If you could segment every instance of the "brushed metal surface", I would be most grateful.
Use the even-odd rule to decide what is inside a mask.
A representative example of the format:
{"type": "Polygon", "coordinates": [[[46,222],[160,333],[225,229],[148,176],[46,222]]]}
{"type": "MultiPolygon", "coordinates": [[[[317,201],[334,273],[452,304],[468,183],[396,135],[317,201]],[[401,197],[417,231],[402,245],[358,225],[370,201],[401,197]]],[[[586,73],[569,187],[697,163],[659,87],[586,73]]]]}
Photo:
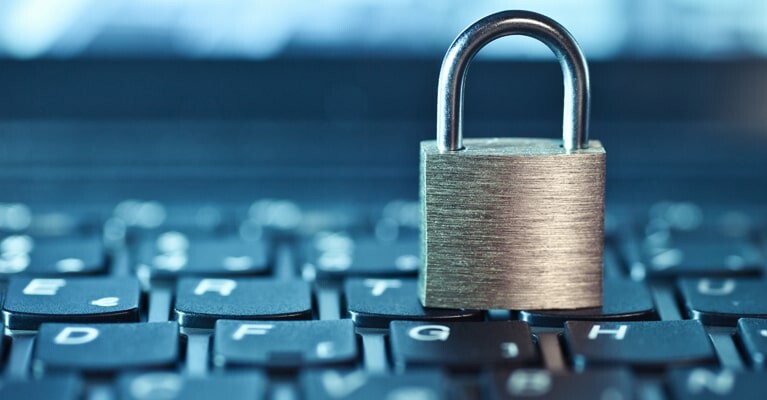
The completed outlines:
{"type": "Polygon", "coordinates": [[[492,309],[565,309],[601,306],[605,167],[605,152],[600,142],[591,140],[589,148],[566,152],[558,139],[500,138],[496,139],[465,139],[463,151],[440,153],[436,141],[421,142],[420,189],[422,213],[422,265],[419,277],[419,295],[423,304],[429,307],[492,309]]]}

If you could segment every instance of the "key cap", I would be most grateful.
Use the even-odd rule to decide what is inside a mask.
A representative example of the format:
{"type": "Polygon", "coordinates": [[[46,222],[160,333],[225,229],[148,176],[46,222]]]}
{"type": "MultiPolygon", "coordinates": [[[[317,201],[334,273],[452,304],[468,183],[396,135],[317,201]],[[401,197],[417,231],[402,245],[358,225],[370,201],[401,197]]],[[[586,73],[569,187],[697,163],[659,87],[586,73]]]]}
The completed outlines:
{"type": "Polygon", "coordinates": [[[310,263],[304,266],[304,275],[308,272],[313,273],[319,278],[341,278],[347,276],[379,276],[383,277],[414,276],[417,272],[420,265],[420,245],[417,238],[403,239],[392,242],[379,241],[371,237],[364,237],[353,239],[343,234],[327,234],[321,234],[314,240],[309,257],[310,263]]]}
{"type": "Polygon", "coordinates": [[[312,319],[312,299],[310,285],[303,281],[281,281],[270,279],[210,279],[185,278],[180,280],[177,286],[177,298],[174,312],[177,320],[184,327],[204,328],[212,329],[218,319],[246,319],[251,320],[312,319]]]}
{"type": "Polygon", "coordinates": [[[103,219],[94,210],[91,206],[78,206],[68,205],[65,210],[58,207],[53,208],[36,205],[34,210],[25,204],[19,203],[0,203],[0,232],[16,234],[26,234],[36,237],[46,237],[74,235],[97,232],[103,219]]]}
{"type": "Polygon", "coordinates": [[[721,241],[701,241],[674,243],[674,245],[646,248],[644,252],[644,264],[646,268],[646,275],[653,277],[682,276],[731,276],[758,275],[762,273],[764,266],[764,260],[756,246],[744,240],[725,240],[721,241]]]}
{"type": "MultiPolygon", "coordinates": [[[[266,229],[279,235],[289,234],[299,228],[308,228],[311,224],[306,222],[318,222],[306,211],[293,201],[288,199],[261,199],[252,203],[247,211],[247,215],[244,223],[252,224],[266,229]]],[[[337,223],[338,219],[333,218],[337,223]]],[[[348,208],[344,211],[348,212],[348,208]]]]}
{"type": "Polygon", "coordinates": [[[375,223],[377,236],[391,237],[391,234],[382,234],[380,230],[388,230],[395,227],[399,231],[398,236],[409,233],[417,234],[421,227],[421,204],[418,200],[408,199],[395,199],[386,203],[382,209],[374,211],[369,218],[375,223]],[[382,224],[389,226],[383,229],[378,226],[382,224]]]}
{"type": "Polygon", "coordinates": [[[764,258],[754,244],[750,242],[753,232],[754,210],[715,209],[710,207],[704,209],[696,204],[687,202],[659,202],[651,208],[648,222],[644,229],[643,249],[640,262],[632,263],[632,276],[655,276],[659,277],[700,275],[709,276],[736,276],[761,274],[764,266],[764,258]]]}
{"type": "Polygon", "coordinates": [[[507,399],[543,399],[552,400],[589,399],[634,399],[634,388],[635,384],[630,373],[621,369],[588,371],[576,374],[566,373],[553,373],[549,371],[537,369],[519,369],[509,372],[496,372],[493,376],[493,383],[489,397],[494,400],[507,399]]]}
{"type": "Polygon", "coordinates": [[[413,279],[367,279],[354,278],[346,281],[344,286],[348,311],[351,318],[357,326],[375,328],[388,328],[390,322],[394,320],[443,321],[455,321],[459,320],[474,321],[481,321],[483,317],[482,311],[472,310],[463,310],[424,308],[420,303],[417,296],[417,282],[413,279]]]}
{"type": "Polygon", "coordinates": [[[755,399],[764,398],[765,393],[764,380],[764,375],[756,372],[736,372],[729,370],[717,370],[706,368],[694,368],[696,369],[673,370],[668,373],[668,382],[675,399],[680,400],[755,399]]]}
{"type": "Polygon", "coordinates": [[[767,364],[767,320],[761,319],[742,318],[738,321],[737,328],[737,335],[748,358],[752,364],[758,368],[763,369],[767,364]]]}
{"type": "Polygon", "coordinates": [[[173,322],[160,322],[156,323],[74,324],[48,323],[41,325],[37,339],[33,367],[36,372],[45,372],[53,370],[76,370],[93,373],[112,372],[116,370],[170,366],[176,363],[179,348],[178,325],[173,322]]]}
{"type": "Polygon", "coordinates": [[[644,283],[621,279],[605,279],[603,290],[603,307],[599,308],[553,311],[520,311],[520,318],[535,326],[560,327],[568,320],[609,321],[656,320],[657,316],[649,290],[644,283]]]}
{"type": "Polygon", "coordinates": [[[303,366],[319,366],[353,362],[357,357],[356,339],[353,323],[349,320],[293,321],[242,321],[220,320],[215,325],[213,352],[213,361],[216,366],[256,366],[272,368],[295,368],[303,366]]]}
{"type": "Polygon", "coordinates": [[[18,232],[23,231],[29,228],[33,220],[33,213],[29,206],[23,203],[0,203],[0,214],[4,217],[0,219],[0,232],[18,232]]]}
{"type": "Polygon", "coordinates": [[[127,199],[117,204],[114,209],[112,217],[119,221],[135,233],[161,232],[161,230],[178,229],[201,232],[213,232],[230,222],[231,216],[226,214],[220,205],[212,204],[192,204],[185,202],[168,205],[152,200],[127,199]]]}
{"type": "Polygon", "coordinates": [[[189,400],[203,400],[219,398],[229,400],[249,400],[265,398],[266,387],[267,383],[264,375],[256,372],[248,372],[228,373],[224,375],[211,375],[203,377],[196,377],[186,376],[173,372],[146,372],[148,373],[124,375],[118,381],[119,398],[127,400],[153,400],[157,399],[168,400],[178,399],[189,400]]]}
{"type": "Polygon", "coordinates": [[[37,278],[31,279],[13,278],[9,283],[4,307],[2,313],[7,328],[22,330],[35,330],[42,322],[87,322],[91,323],[112,322],[131,322],[139,320],[139,282],[132,278],[95,278],[47,279],[37,278]]]}
{"type": "Polygon", "coordinates": [[[246,241],[237,236],[200,236],[192,238],[182,233],[175,231],[161,233],[156,239],[144,241],[140,248],[138,257],[141,261],[137,267],[137,273],[141,276],[146,276],[152,279],[169,279],[179,275],[204,276],[236,276],[262,274],[269,272],[269,257],[267,245],[263,240],[246,241]]]}
{"type": "Polygon", "coordinates": [[[79,398],[83,390],[83,384],[75,375],[66,375],[64,376],[51,376],[36,380],[0,380],[0,399],[49,399],[74,400],[79,398]]]}
{"type": "Polygon", "coordinates": [[[713,207],[708,205],[704,208],[694,203],[688,202],[659,202],[652,206],[647,216],[648,220],[644,231],[649,240],[655,244],[675,242],[708,240],[717,241],[747,238],[754,232],[754,221],[758,220],[759,209],[751,207],[740,207],[735,209],[730,206],[723,207],[713,207]]]}
{"type": "Polygon", "coordinates": [[[716,361],[712,345],[702,324],[698,321],[683,321],[621,322],[599,322],[571,321],[565,323],[564,338],[572,361],[577,371],[592,367],[626,365],[644,369],[655,369],[671,366],[712,363],[716,361]]]}
{"type": "Polygon", "coordinates": [[[685,279],[680,281],[679,286],[687,313],[690,318],[699,319],[705,324],[734,326],[741,317],[763,318],[767,317],[767,282],[761,280],[731,279],[720,280],[703,278],[705,279],[685,279]]]}
{"type": "Polygon", "coordinates": [[[455,369],[474,369],[486,366],[517,365],[527,365],[534,362],[537,356],[530,329],[526,323],[519,321],[430,323],[407,321],[392,321],[390,329],[392,355],[396,366],[401,369],[412,367],[431,366],[439,365],[455,369]]]}
{"type": "Polygon", "coordinates": [[[443,374],[438,371],[426,370],[410,371],[406,374],[369,374],[362,370],[344,371],[327,370],[325,371],[310,371],[301,375],[301,383],[306,400],[326,400],[349,399],[380,400],[393,400],[397,399],[432,400],[447,398],[448,383],[443,374]]]}
{"type": "Polygon", "coordinates": [[[50,276],[65,275],[82,275],[102,273],[106,271],[108,264],[108,258],[98,235],[36,238],[26,235],[13,235],[3,238],[0,242],[0,280],[5,276],[18,275],[50,276]]]}

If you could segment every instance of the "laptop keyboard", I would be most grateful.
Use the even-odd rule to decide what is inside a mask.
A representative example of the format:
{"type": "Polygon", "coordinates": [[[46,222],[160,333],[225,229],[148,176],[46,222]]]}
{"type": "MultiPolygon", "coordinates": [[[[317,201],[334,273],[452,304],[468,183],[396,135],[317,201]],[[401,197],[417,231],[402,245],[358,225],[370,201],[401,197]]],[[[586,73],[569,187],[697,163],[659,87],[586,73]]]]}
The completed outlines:
{"type": "Polygon", "coordinates": [[[767,344],[767,281],[763,279],[766,246],[763,208],[710,208],[687,202],[661,202],[648,207],[615,207],[607,213],[603,308],[596,309],[537,311],[424,309],[417,300],[419,206],[415,201],[393,201],[381,207],[315,208],[281,200],[261,200],[249,206],[177,206],[133,199],[108,209],[35,210],[20,204],[0,204],[0,292],[4,335],[0,343],[0,398],[119,399],[373,399],[512,398],[589,399],[593,400],[763,398],[767,344]]]}

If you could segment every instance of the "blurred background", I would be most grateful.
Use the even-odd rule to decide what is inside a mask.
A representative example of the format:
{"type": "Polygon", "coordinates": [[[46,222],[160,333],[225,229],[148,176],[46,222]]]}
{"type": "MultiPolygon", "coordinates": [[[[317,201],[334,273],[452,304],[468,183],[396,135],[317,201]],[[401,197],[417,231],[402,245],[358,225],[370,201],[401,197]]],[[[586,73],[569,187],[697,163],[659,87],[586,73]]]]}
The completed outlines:
{"type": "MultiPolygon", "coordinates": [[[[534,10],[548,15],[567,27],[581,44],[590,63],[593,100],[591,137],[602,140],[608,150],[608,203],[625,201],[690,200],[763,202],[767,197],[767,40],[767,3],[759,0],[706,1],[648,0],[425,2],[406,0],[230,1],[210,0],[5,0],[0,3],[0,90],[4,101],[0,111],[0,179],[3,201],[114,202],[128,197],[233,201],[272,196],[311,200],[385,201],[391,198],[418,198],[418,141],[434,138],[437,76],[441,58],[454,37],[466,26],[489,13],[512,8],[534,10]]],[[[562,79],[559,67],[547,47],[526,37],[501,38],[481,51],[469,74],[465,108],[466,136],[561,136],[562,79]]]]}
{"type": "MultiPolygon", "coordinates": [[[[653,0],[638,2],[627,0],[545,1],[460,1],[422,2],[411,0],[382,1],[378,0],[262,1],[236,0],[115,0],[111,1],[87,0],[5,0],[0,7],[2,54],[10,58],[143,57],[151,56],[201,59],[268,59],[282,57],[397,57],[430,58],[441,57],[447,44],[470,22],[497,11],[509,8],[537,10],[561,22],[574,34],[592,60],[639,58],[676,58],[710,59],[766,57],[767,51],[767,5],[758,0],[735,0],[731,1],[653,0]]],[[[530,41],[496,43],[481,54],[484,58],[503,59],[549,58],[549,50],[530,41]]]]}

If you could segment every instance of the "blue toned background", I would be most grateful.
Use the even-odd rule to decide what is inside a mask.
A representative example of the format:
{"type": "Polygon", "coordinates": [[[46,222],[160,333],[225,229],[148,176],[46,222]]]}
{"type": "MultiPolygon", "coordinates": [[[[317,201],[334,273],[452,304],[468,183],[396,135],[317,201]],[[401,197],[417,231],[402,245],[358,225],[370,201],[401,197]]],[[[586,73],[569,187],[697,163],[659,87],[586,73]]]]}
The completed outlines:
{"type": "MultiPolygon", "coordinates": [[[[0,6],[0,52],[12,58],[125,57],[161,56],[198,59],[203,58],[268,59],[287,56],[439,58],[455,35],[469,23],[490,13],[509,8],[528,9],[546,14],[564,24],[578,39],[592,61],[622,58],[692,58],[697,59],[767,57],[767,6],[760,0],[703,1],[681,0],[650,0],[641,2],[626,0],[544,1],[491,1],[469,2],[453,0],[436,2],[363,0],[275,1],[231,0],[108,0],[4,0],[0,6]]],[[[493,43],[481,56],[494,59],[545,58],[549,56],[548,50],[531,40],[493,43]]]]}
{"type": "MultiPolygon", "coordinates": [[[[243,201],[264,197],[288,197],[303,201],[358,200],[381,203],[395,197],[417,198],[418,141],[434,137],[437,73],[443,52],[460,30],[478,18],[509,7],[531,9],[558,19],[580,41],[590,62],[593,97],[591,137],[602,140],[608,150],[608,202],[674,200],[763,202],[767,197],[767,22],[767,4],[761,1],[553,1],[487,2],[347,1],[190,1],[6,0],[0,3],[0,84],[3,101],[0,110],[0,181],[3,201],[112,203],[128,197],[191,201],[243,201]]],[[[562,86],[559,67],[546,47],[529,38],[504,38],[482,50],[469,75],[466,102],[466,136],[560,136],[561,129],[562,86]]]]}

